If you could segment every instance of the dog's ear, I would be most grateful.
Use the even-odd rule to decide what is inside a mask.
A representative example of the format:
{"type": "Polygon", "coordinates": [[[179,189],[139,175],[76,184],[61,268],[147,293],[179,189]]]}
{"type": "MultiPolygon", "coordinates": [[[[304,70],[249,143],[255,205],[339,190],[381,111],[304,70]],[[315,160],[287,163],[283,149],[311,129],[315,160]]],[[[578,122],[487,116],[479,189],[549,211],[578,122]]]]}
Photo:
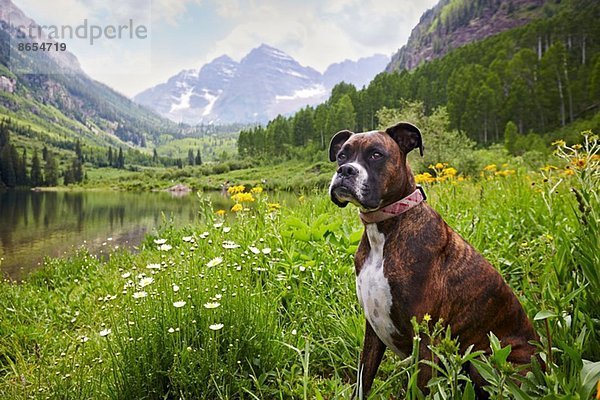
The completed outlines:
{"type": "Polygon", "coordinates": [[[330,142],[329,149],[329,160],[333,162],[336,158],[337,154],[343,145],[354,133],[348,130],[343,130],[336,133],[333,137],[330,142]]]}
{"type": "Polygon", "coordinates": [[[422,157],[424,148],[420,130],[413,124],[406,122],[400,122],[395,125],[387,128],[385,132],[396,142],[404,154],[408,154],[412,149],[419,148],[422,157]]]}

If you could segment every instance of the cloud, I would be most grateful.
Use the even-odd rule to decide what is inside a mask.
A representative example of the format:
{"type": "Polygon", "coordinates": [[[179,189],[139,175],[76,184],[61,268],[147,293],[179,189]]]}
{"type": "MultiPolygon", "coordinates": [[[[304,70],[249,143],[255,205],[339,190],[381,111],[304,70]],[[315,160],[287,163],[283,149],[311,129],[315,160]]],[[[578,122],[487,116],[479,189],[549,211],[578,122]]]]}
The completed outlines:
{"type": "Polygon", "coordinates": [[[202,4],[202,0],[153,0],[153,6],[152,10],[153,14],[152,19],[155,22],[159,23],[163,20],[169,24],[175,26],[180,18],[187,12],[189,7],[202,4]]]}
{"type": "Polygon", "coordinates": [[[357,58],[379,53],[390,54],[404,44],[425,7],[434,5],[438,0],[428,0],[417,3],[409,0],[391,2],[387,0],[332,0],[327,2],[307,1],[259,1],[230,0],[219,3],[219,15],[235,21],[236,26],[217,42],[201,62],[206,62],[224,53],[238,59],[252,48],[264,43],[280,48],[304,64],[323,70],[332,63],[348,58],[357,58]]]}
{"type": "Polygon", "coordinates": [[[83,44],[69,44],[69,49],[79,58],[84,69],[94,76],[130,95],[139,91],[143,81],[149,87],[183,69],[198,68],[224,53],[238,60],[263,42],[287,53],[304,65],[324,71],[331,63],[368,56],[377,53],[390,55],[405,43],[412,29],[425,9],[433,7],[438,0],[325,0],[56,0],[50,1],[28,0],[13,0],[24,12],[41,24],[58,24],[80,25],[86,17],[91,23],[116,24],[131,18],[138,24],[148,24],[152,46],[152,74],[143,74],[129,83],[121,77],[128,74],[106,74],[99,71],[98,65],[122,65],[119,71],[131,67],[133,75],[147,60],[147,54],[139,52],[135,45],[124,40],[112,42],[110,48],[97,47],[95,53],[80,50],[83,44]]]}

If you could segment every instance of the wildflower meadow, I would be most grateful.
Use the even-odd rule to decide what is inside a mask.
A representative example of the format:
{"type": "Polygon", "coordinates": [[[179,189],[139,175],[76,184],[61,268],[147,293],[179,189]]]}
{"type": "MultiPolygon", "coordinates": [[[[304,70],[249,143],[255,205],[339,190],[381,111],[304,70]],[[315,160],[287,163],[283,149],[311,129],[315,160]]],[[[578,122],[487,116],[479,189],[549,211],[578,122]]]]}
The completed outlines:
{"type": "MultiPolygon", "coordinates": [[[[99,259],[82,250],[63,259],[47,259],[44,267],[20,282],[3,281],[0,293],[0,398],[13,399],[350,399],[353,393],[365,322],[356,298],[352,257],[363,231],[355,208],[337,209],[323,189],[298,193],[295,203],[276,203],[268,190],[240,183],[229,188],[230,207],[218,209],[198,193],[198,211],[202,222],[178,230],[166,224],[158,234],[148,236],[136,252],[115,250],[107,261],[99,259]]],[[[370,398],[427,399],[475,399],[473,387],[462,368],[471,361],[490,384],[487,389],[493,399],[589,399],[596,396],[600,372],[600,224],[599,206],[600,142],[588,131],[579,146],[556,141],[553,162],[535,171],[518,164],[491,164],[469,177],[443,159],[415,177],[425,188],[430,204],[501,272],[520,300],[539,334],[538,351],[546,369],[536,362],[525,377],[505,360],[510,351],[492,336],[487,354],[459,354],[456,342],[440,321],[414,321],[415,344],[425,335],[431,338],[432,351],[439,359],[426,396],[415,385],[419,363],[387,352],[370,398]]]]}

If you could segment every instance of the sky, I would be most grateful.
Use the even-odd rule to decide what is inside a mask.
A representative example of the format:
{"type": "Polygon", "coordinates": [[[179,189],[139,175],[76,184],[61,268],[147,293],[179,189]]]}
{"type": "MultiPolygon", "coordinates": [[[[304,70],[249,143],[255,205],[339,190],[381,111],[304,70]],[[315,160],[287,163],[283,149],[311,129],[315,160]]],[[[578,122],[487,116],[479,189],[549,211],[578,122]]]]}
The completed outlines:
{"type": "Polygon", "coordinates": [[[60,30],[68,25],[75,33],[80,26],[79,37],[62,37],[55,40],[67,43],[67,49],[77,56],[84,71],[93,78],[130,97],[169,78],[184,69],[196,69],[225,53],[238,61],[252,49],[264,43],[284,51],[303,65],[313,67],[322,73],[330,64],[348,59],[355,60],[375,54],[384,54],[390,56],[406,43],[413,27],[417,24],[422,13],[436,4],[437,0],[182,0],[14,0],[15,5],[40,25],[47,25],[46,34],[53,25],[60,30]],[[102,30],[101,36],[92,40],[92,25],[97,33],[102,30]]]}

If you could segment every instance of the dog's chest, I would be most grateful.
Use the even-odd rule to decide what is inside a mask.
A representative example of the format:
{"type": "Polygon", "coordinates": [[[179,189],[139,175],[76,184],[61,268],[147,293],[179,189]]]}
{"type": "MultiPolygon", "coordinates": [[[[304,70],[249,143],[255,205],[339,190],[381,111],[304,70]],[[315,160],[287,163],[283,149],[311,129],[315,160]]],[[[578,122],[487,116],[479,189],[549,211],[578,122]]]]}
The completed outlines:
{"type": "Polygon", "coordinates": [[[401,356],[405,356],[394,345],[392,337],[397,331],[390,316],[392,305],[392,296],[390,286],[388,281],[384,274],[384,259],[383,250],[385,243],[385,236],[378,231],[376,224],[368,224],[366,228],[371,250],[368,255],[363,264],[359,274],[356,278],[356,286],[358,299],[368,321],[377,335],[385,345],[401,356]]]}

